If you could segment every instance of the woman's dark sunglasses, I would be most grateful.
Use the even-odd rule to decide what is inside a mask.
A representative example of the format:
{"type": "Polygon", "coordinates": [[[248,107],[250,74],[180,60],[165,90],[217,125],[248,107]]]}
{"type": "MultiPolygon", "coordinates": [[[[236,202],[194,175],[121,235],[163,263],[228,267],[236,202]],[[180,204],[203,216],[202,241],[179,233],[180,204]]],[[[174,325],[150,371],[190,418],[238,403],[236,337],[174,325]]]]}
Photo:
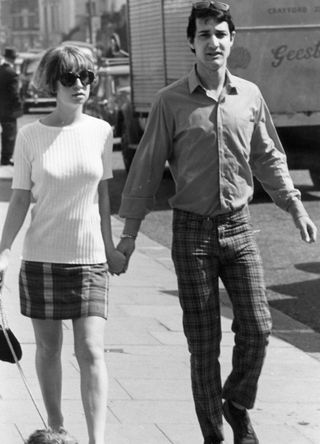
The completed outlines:
{"type": "Polygon", "coordinates": [[[74,85],[76,82],[79,78],[83,86],[86,86],[92,84],[95,78],[95,76],[93,72],[89,70],[82,70],[78,74],[71,72],[62,73],[59,79],[62,85],[66,87],[70,87],[74,85]]]}
{"type": "Polygon", "coordinates": [[[225,12],[229,11],[230,7],[228,4],[213,0],[209,0],[205,1],[193,2],[193,8],[196,9],[207,9],[214,8],[225,12]]]}

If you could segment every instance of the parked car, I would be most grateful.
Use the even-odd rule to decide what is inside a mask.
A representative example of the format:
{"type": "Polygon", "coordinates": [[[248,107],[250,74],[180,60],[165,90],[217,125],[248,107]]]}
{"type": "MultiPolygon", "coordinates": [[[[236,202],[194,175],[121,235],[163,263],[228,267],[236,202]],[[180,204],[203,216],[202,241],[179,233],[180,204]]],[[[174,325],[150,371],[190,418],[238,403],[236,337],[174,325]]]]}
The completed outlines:
{"type": "Polygon", "coordinates": [[[137,144],[143,132],[141,128],[138,120],[133,117],[131,105],[130,80],[130,68],[128,59],[110,59],[105,61],[105,65],[97,70],[97,79],[93,88],[92,93],[86,105],[85,110],[86,113],[104,120],[110,123],[113,128],[115,140],[114,147],[121,148],[126,170],[129,169],[134,152],[129,146],[133,139],[137,144]]]}
{"type": "Polygon", "coordinates": [[[55,106],[56,100],[55,98],[44,94],[44,93],[37,91],[34,87],[31,82],[32,78],[37,67],[44,52],[45,51],[40,52],[20,53],[19,55],[20,65],[19,63],[20,79],[20,93],[21,99],[23,103],[23,109],[24,113],[35,110],[42,111],[45,109],[49,111],[53,107],[55,106]]]}

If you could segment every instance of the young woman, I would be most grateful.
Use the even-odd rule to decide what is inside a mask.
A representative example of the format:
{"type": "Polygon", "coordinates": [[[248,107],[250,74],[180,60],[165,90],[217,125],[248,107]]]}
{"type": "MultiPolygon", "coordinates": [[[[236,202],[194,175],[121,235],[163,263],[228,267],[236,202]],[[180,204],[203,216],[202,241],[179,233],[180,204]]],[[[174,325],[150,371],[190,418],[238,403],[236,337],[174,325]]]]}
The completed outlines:
{"type": "Polygon", "coordinates": [[[114,246],[111,229],[108,187],[108,179],[112,177],[112,129],[108,123],[84,114],[83,107],[90,93],[90,86],[94,80],[94,62],[78,48],[70,46],[62,46],[46,51],[35,75],[35,85],[56,97],[56,107],[52,113],[39,120],[25,126],[19,131],[15,148],[14,163],[13,191],[0,243],[0,272],[4,272],[8,265],[11,246],[25,219],[32,197],[35,203],[31,212],[31,223],[24,238],[23,255],[19,279],[21,313],[32,319],[36,342],[36,368],[48,417],[48,425],[55,431],[60,431],[65,435],[61,403],[62,370],[61,365],[62,319],[71,319],[73,324],[75,353],[80,367],[82,400],[86,418],[90,444],[103,444],[107,401],[107,374],[104,357],[104,330],[107,311],[108,268],[110,273],[120,274],[124,270],[126,259],[114,246]]]}

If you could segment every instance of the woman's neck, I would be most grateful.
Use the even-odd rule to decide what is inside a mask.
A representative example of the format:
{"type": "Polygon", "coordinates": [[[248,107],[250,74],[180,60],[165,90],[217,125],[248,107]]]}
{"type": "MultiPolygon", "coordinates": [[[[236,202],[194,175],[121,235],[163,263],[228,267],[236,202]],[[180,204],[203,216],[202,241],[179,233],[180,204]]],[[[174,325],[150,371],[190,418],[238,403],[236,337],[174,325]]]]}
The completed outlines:
{"type": "Polygon", "coordinates": [[[84,115],[82,108],[72,109],[61,109],[58,105],[54,111],[43,119],[42,118],[42,123],[46,124],[46,125],[59,127],[70,126],[74,124],[78,123],[82,120],[84,115]]]}

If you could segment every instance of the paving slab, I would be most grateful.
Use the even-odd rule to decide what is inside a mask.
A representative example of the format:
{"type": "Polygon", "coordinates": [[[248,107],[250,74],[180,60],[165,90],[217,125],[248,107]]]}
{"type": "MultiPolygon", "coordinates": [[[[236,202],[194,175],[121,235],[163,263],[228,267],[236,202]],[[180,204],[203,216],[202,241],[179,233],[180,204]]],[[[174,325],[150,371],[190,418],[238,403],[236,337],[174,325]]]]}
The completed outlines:
{"type": "MultiPolygon", "coordinates": [[[[106,438],[107,444],[203,444],[196,417],[191,393],[189,356],[182,327],[181,310],[178,299],[176,279],[170,257],[170,251],[143,235],[139,235],[136,250],[127,275],[110,278],[109,313],[105,336],[105,357],[108,368],[110,383],[106,438]]],[[[316,356],[320,352],[319,337],[311,330],[278,312],[273,309],[274,333],[271,338],[266,361],[260,382],[257,401],[251,417],[262,444],[320,444],[320,363],[316,356]]],[[[41,422],[25,390],[16,367],[10,364],[0,362],[0,444],[20,444],[35,429],[41,427],[41,422]]],[[[18,287],[17,281],[23,230],[14,245],[12,253],[13,259],[5,279],[4,297],[10,323],[22,343],[24,353],[21,363],[29,383],[42,412],[44,411],[34,368],[34,338],[30,321],[19,314],[18,287]]],[[[63,324],[64,333],[63,362],[64,379],[63,392],[63,407],[66,425],[70,432],[79,438],[79,444],[87,444],[85,421],[81,403],[79,384],[79,369],[74,355],[72,323],[68,321],[63,324]]],[[[231,361],[234,338],[231,328],[233,314],[227,296],[221,287],[223,337],[220,356],[222,379],[226,378],[231,368],[231,361]]],[[[112,217],[115,236],[119,236],[122,230],[122,222],[112,217]]],[[[233,440],[230,427],[225,424],[226,444],[232,444],[233,440]]],[[[0,222],[6,205],[0,202],[0,222]]]]}

